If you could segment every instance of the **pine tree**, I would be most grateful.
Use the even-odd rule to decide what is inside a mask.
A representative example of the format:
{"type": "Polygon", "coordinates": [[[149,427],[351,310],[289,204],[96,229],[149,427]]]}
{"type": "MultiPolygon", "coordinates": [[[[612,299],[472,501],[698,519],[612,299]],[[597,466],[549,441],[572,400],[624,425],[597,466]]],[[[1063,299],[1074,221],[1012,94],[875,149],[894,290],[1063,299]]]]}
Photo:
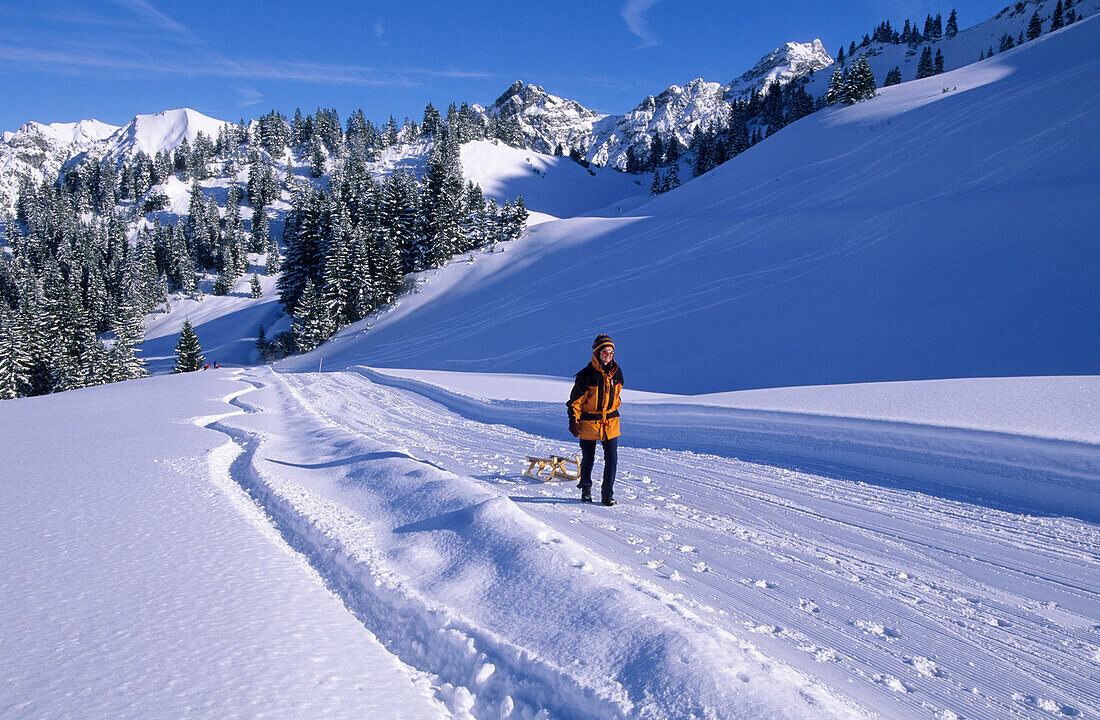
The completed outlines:
{"type": "Polygon", "coordinates": [[[457,252],[461,242],[459,220],[463,216],[464,185],[457,141],[453,134],[444,131],[432,148],[424,183],[424,200],[422,204],[425,223],[424,241],[425,245],[425,268],[437,267],[457,252]]]}
{"type": "Polygon", "coordinates": [[[307,280],[312,280],[315,285],[320,281],[324,261],[323,250],[327,242],[327,227],[323,217],[322,196],[318,193],[296,196],[293,208],[287,215],[284,226],[284,241],[286,253],[282,260],[282,273],[277,284],[281,304],[286,312],[293,313],[307,280]]]}
{"type": "Polygon", "coordinates": [[[114,327],[115,339],[109,354],[109,380],[114,381],[128,380],[147,376],[145,361],[137,357],[134,348],[143,341],[145,332],[144,319],[139,309],[127,304],[120,307],[119,318],[114,327]]]}
{"type": "Polygon", "coordinates": [[[176,361],[173,372],[178,373],[202,370],[205,360],[199,340],[189,320],[185,320],[181,330],[175,350],[176,361]]]}
{"type": "Polygon", "coordinates": [[[893,70],[889,71],[886,76],[884,82],[884,87],[887,87],[899,84],[902,82],[900,67],[896,66],[893,70]]]}
{"type": "Polygon", "coordinates": [[[12,316],[5,310],[0,315],[0,400],[18,397],[20,385],[26,385],[26,378],[20,376],[19,362],[18,358],[19,350],[12,326],[13,322],[12,316]]]}
{"type": "Polygon", "coordinates": [[[250,282],[250,297],[253,299],[257,299],[261,298],[263,293],[261,285],[257,275],[254,273],[250,282]]]}
{"type": "Polygon", "coordinates": [[[519,239],[526,230],[526,225],[529,215],[522,195],[518,195],[513,205],[513,213],[514,228],[512,232],[513,239],[519,239]]]}
{"type": "Polygon", "coordinates": [[[325,171],[325,158],[323,144],[320,139],[320,135],[316,132],[311,139],[310,146],[310,173],[312,177],[317,178],[321,177],[325,171]]]}
{"type": "Polygon", "coordinates": [[[849,81],[850,88],[848,102],[853,103],[858,102],[872,98],[876,95],[877,83],[866,57],[864,55],[853,67],[849,81]]]}
{"type": "Polygon", "coordinates": [[[672,163],[669,168],[665,180],[667,188],[669,190],[677,188],[680,184],[678,165],[677,163],[672,163]]]}
{"type": "Polygon", "coordinates": [[[1064,26],[1065,23],[1064,18],[1064,8],[1062,0],[1058,0],[1051,19],[1051,31],[1057,30],[1064,26]]]}
{"type": "Polygon", "coordinates": [[[257,332],[257,337],[255,345],[258,357],[261,362],[265,362],[270,359],[270,347],[266,337],[265,331],[262,325],[260,325],[257,332]]]}
{"type": "Polygon", "coordinates": [[[953,38],[958,32],[956,9],[952,9],[946,24],[945,32],[944,33],[947,38],[953,38]]]}
{"type": "Polygon", "coordinates": [[[936,53],[934,60],[933,74],[937,75],[944,73],[944,58],[940,49],[938,47],[936,53]]]}
{"type": "Polygon", "coordinates": [[[1039,15],[1038,10],[1035,10],[1030,20],[1026,31],[1028,40],[1032,40],[1038,38],[1042,33],[1042,20],[1039,15]]]}
{"type": "Polygon", "coordinates": [[[266,257],[264,267],[265,274],[272,276],[279,272],[281,268],[281,260],[278,245],[274,238],[269,238],[266,250],[266,257]]]}
{"type": "Polygon", "coordinates": [[[1003,33],[1000,39],[999,52],[1004,52],[1013,48],[1016,44],[1012,35],[1008,33],[1003,33]]]}
{"type": "Polygon", "coordinates": [[[330,337],[335,328],[325,306],[322,298],[315,288],[312,280],[308,280],[302,292],[301,297],[293,315],[293,333],[299,349],[303,352],[308,352],[317,347],[330,337]]]}
{"type": "Polygon", "coordinates": [[[261,253],[266,252],[270,241],[270,223],[264,206],[260,206],[254,210],[251,223],[251,235],[248,248],[251,253],[261,253]]]}
{"type": "MultiPolygon", "coordinates": [[[[826,93],[824,97],[826,104],[832,105],[846,100],[843,93],[846,77],[846,73],[842,72],[840,68],[835,68],[831,75],[826,93]]],[[[695,172],[696,177],[703,173],[695,172]]]]}
{"type": "Polygon", "coordinates": [[[920,79],[932,76],[934,73],[934,63],[932,54],[929,46],[925,46],[920,58],[917,69],[916,78],[920,79]]]}

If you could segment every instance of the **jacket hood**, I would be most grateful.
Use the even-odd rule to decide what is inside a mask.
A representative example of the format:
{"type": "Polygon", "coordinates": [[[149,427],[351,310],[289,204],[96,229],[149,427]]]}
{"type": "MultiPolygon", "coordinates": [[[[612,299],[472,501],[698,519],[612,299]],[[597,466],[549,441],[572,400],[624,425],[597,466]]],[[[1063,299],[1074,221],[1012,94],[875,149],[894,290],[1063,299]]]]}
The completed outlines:
{"type": "Polygon", "coordinates": [[[598,351],[594,351],[592,356],[591,365],[598,371],[608,376],[613,376],[618,368],[616,361],[613,358],[605,370],[601,364],[598,357],[598,351]]]}

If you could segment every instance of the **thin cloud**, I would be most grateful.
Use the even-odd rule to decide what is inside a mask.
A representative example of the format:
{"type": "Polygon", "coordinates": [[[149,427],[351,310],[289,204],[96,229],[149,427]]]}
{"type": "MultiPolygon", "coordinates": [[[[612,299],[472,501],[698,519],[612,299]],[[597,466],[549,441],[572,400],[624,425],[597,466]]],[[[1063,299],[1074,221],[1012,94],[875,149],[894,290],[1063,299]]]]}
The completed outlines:
{"type": "Polygon", "coordinates": [[[646,14],[651,7],[660,0],[627,0],[622,7],[620,13],[627,25],[628,30],[642,41],[638,48],[650,47],[659,44],[649,29],[646,14]]]}
{"type": "MultiPolygon", "coordinates": [[[[355,65],[302,62],[265,59],[255,59],[227,64],[196,62],[190,57],[170,58],[163,54],[156,56],[133,52],[106,53],[92,48],[55,48],[36,46],[19,46],[0,43],[0,60],[41,65],[67,75],[101,76],[101,70],[130,71],[144,75],[155,74],[188,77],[213,77],[246,80],[296,81],[329,84],[345,84],[381,87],[386,86],[413,87],[422,84],[413,78],[440,78],[491,79],[501,77],[495,74],[457,69],[396,68],[388,69],[355,65]]],[[[234,87],[240,93],[246,88],[234,87]]]]}
{"type": "Polygon", "coordinates": [[[237,106],[243,108],[259,104],[263,101],[263,97],[262,93],[247,87],[235,87],[234,89],[239,95],[237,106]]]}

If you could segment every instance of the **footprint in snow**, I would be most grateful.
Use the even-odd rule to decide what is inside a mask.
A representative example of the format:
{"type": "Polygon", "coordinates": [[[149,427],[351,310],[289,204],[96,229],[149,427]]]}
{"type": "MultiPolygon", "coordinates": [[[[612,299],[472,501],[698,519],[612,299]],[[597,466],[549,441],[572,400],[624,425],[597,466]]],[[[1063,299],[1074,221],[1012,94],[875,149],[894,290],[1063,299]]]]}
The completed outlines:
{"type": "Polygon", "coordinates": [[[1017,702],[1033,708],[1037,708],[1045,711],[1049,713],[1060,714],[1067,717],[1078,717],[1082,715],[1081,711],[1073,707],[1061,704],[1053,700],[1041,698],[1033,695],[1026,695],[1019,693],[1014,693],[1012,697],[1017,702]]]}
{"type": "Polygon", "coordinates": [[[920,656],[906,656],[905,663],[913,668],[919,675],[932,678],[945,678],[946,674],[932,659],[920,656]]]}
{"type": "Polygon", "coordinates": [[[887,674],[878,674],[873,677],[874,682],[889,688],[895,692],[902,693],[907,693],[915,691],[915,687],[905,683],[897,678],[887,674]]]}
{"type": "Polygon", "coordinates": [[[748,578],[743,578],[739,581],[745,585],[755,587],[762,589],[776,589],[779,587],[777,583],[772,582],[761,579],[755,580],[748,578]]]}
{"type": "Polygon", "coordinates": [[[852,624],[869,634],[877,636],[887,640],[893,640],[901,638],[901,633],[893,628],[887,627],[880,623],[876,622],[859,620],[852,624]]]}

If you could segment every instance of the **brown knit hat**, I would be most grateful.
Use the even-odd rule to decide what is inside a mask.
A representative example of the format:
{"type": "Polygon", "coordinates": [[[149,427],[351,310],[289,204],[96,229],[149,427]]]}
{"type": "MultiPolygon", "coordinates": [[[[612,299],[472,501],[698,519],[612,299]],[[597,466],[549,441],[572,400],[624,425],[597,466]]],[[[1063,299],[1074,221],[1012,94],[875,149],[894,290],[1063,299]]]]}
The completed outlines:
{"type": "Polygon", "coordinates": [[[609,346],[614,350],[614,343],[608,334],[599,334],[593,342],[593,349],[594,353],[598,353],[603,347],[609,346]]]}

